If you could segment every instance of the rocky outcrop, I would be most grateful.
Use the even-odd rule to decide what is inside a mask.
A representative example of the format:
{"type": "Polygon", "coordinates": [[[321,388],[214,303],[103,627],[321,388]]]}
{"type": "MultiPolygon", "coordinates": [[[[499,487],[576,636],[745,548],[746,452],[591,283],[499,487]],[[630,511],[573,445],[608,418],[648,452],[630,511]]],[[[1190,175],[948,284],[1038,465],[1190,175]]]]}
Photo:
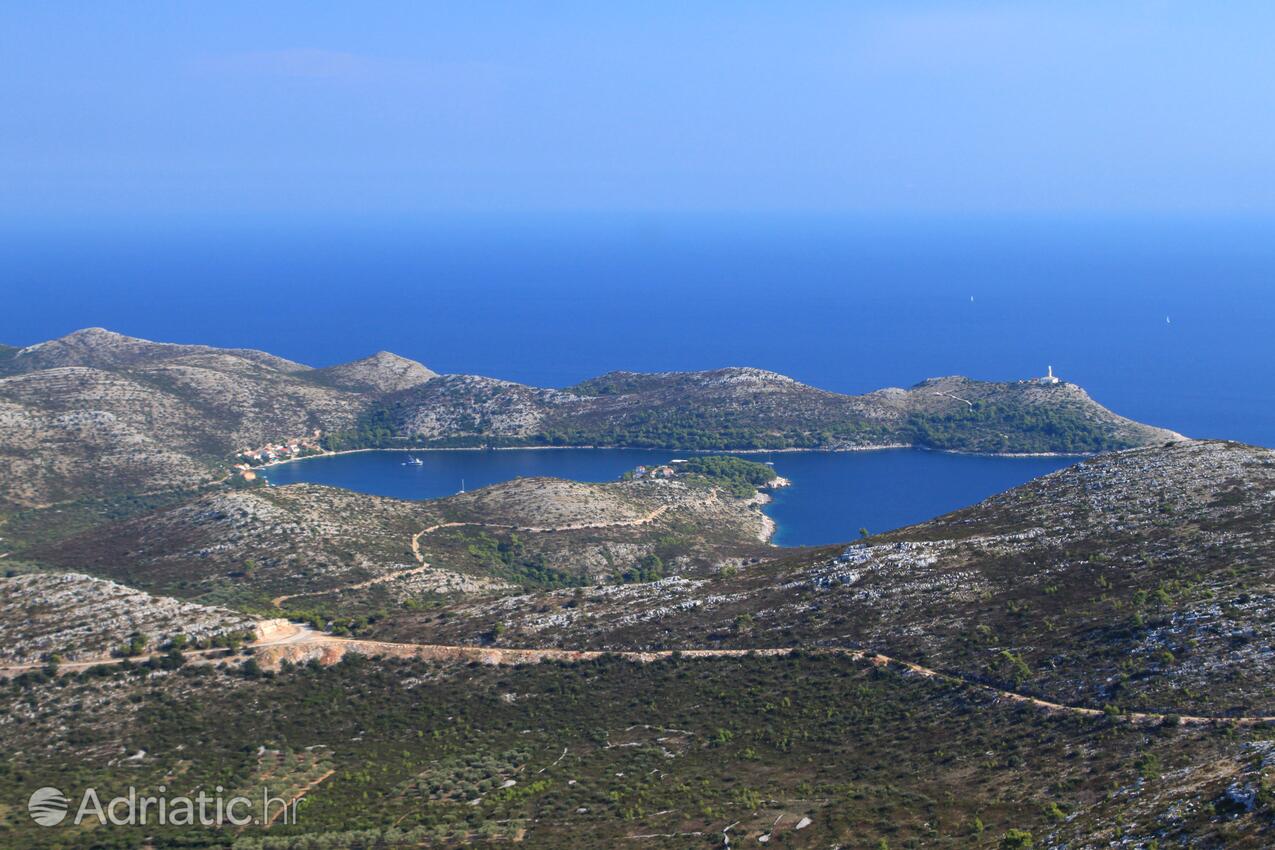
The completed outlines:
{"type": "Polygon", "coordinates": [[[381,394],[410,389],[433,379],[437,374],[418,362],[382,350],[367,358],[317,370],[311,375],[317,380],[345,390],[381,394]]]}
{"type": "Polygon", "coordinates": [[[224,476],[235,451],[275,440],[352,426],[371,398],[310,380],[311,369],[261,352],[147,342],[94,328],[21,350],[0,364],[0,508],[186,488],[224,476]]]}
{"type": "Polygon", "coordinates": [[[526,441],[545,430],[547,421],[560,409],[573,410],[582,407],[578,397],[564,391],[531,387],[513,382],[471,375],[451,375],[438,378],[417,388],[394,396],[386,407],[400,436],[410,439],[440,440],[469,436],[526,441]]]}
{"type": "Polygon", "coordinates": [[[142,592],[114,582],[74,573],[47,574],[39,573],[0,579],[0,666],[42,663],[54,655],[71,662],[107,657],[138,634],[143,642],[141,651],[157,651],[165,641],[181,633],[193,644],[225,634],[254,632],[254,620],[223,608],[205,606],[142,592]]]}
{"type": "Polygon", "coordinates": [[[85,328],[56,339],[21,348],[5,363],[6,371],[27,372],[70,366],[81,366],[102,369],[126,368],[143,364],[152,365],[163,360],[233,357],[281,372],[301,372],[310,368],[264,352],[248,349],[221,349],[209,346],[161,343],[127,336],[101,328],[85,328]]]}

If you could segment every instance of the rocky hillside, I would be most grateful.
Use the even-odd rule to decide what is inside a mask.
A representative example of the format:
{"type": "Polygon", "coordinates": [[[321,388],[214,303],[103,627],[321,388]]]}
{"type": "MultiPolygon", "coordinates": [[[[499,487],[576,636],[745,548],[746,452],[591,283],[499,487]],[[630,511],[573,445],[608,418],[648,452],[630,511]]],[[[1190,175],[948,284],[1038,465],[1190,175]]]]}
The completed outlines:
{"type": "Polygon", "coordinates": [[[854,545],[798,554],[732,574],[672,578],[631,588],[598,588],[576,600],[563,593],[532,594],[518,601],[460,603],[443,617],[428,611],[391,619],[379,626],[385,638],[446,643],[472,642],[501,622],[502,641],[513,644],[608,648],[829,645],[861,646],[977,681],[1069,704],[1186,713],[1275,715],[1275,689],[1270,674],[1275,658],[1275,566],[1268,555],[1275,543],[1275,451],[1221,442],[1186,442],[1099,456],[961,511],[854,545]]]}
{"type": "Polygon", "coordinates": [[[448,376],[391,396],[369,410],[354,431],[332,435],[333,447],[418,444],[585,445],[702,449],[863,448],[898,444],[960,451],[1090,453],[1179,439],[1175,433],[1129,421],[1096,404],[1080,387],[1065,383],[1046,385],[1033,382],[992,383],[954,377],[927,380],[907,390],[885,389],[862,396],[847,396],[814,388],[775,373],[745,367],[705,372],[642,374],[617,371],[563,390],[542,389],[475,376],[448,376]]]}
{"type": "Polygon", "coordinates": [[[316,370],[311,374],[311,378],[338,388],[362,393],[383,394],[415,387],[437,377],[436,373],[417,362],[382,350],[368,358],[348,363],[316,370]]]}
{"type": "Polygon", "coordinates": [[[434,520],[434,514],[421,505],[311,485],[209,493],[180,505],[93,530],[59,543],[30,550],[29,557],[45,564],[77,567],[159,593],[191,599],[225,601],[265,610],[274,595],[354,582],[415,566],[410,546],[411,535],[434,520]]]}
{"type": "Polygon", "coordinates": [[[45,663],[54,658],[69,662],[101,659],[133,643],[135,655],[157,650],[175,638],[194,647],[228,635],[251,634],[256,626],[250,618],[235,612],[152,595],[113,582],[73,573],[28,573],[0,579],[0,667],[45,663]]]}
{"type": "Polygon", "coordinates": [[[366,495],[312,484],[210,493],[178,505],[93,529],[62,541],[25,549],[20,556],[48,565],[85,570],[158,593],[261,611],[271,610],[271,600],[283,597],[282,607],[352,613],[407,600],[525,588],[566,586],[647,578],[708,568],[769,555],[770,522],[758,509],[759,497],[741,498],[718,490],[708,481],[638,481],[599,485],[528,477],[444,499],[414,502],[366,495]]]}
{"type": "Polygon", "coordinates": [[[108,370],[133,367],[149,367],[165,361],[200,362],[215,362],[223,358],[241,359],[279,372],[302,372],[309,368],[261,351],[246,349],[220,349],[208,346],[161,343],[130,337],[100,328],[86,328],[56,339],[15,350],[1,368],[12,373],[76,366],[108,370]]]}
{"type": "Polygon", "coordinates": [[[319,371],[262,352],[146,342],[95,328],[0,356],[0,508],[188,487],[226,476],[230,456],[240,449],[328,430],[348,428],[381,393],[433,375],[421,365],[385,354],[344,366],[319,371]]]}

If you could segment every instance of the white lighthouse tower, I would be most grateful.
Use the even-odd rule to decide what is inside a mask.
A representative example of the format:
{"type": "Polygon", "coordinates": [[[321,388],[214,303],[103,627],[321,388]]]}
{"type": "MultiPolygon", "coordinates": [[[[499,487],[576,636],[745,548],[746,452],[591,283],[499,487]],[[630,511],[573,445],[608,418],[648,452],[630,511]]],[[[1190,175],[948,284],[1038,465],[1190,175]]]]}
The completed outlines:
{"type": "Polygon", "coordinates": [[[1037,382],[1043,385],[1052,385],[1060,383],[1060,379],[1053,374],[1052,369],[1052,365],[1047,366],[1047,375],[1043,377],[1038,378],[1037,382]]]}

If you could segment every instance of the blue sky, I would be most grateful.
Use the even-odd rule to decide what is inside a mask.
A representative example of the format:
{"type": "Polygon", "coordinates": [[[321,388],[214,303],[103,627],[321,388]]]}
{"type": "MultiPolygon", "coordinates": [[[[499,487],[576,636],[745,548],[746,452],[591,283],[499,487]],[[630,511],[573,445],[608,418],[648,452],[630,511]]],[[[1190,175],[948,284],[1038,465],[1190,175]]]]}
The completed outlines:
{"type": "Polygon", "coordinates": [[[591,210],[996,213],[1270,214],[1275,208],[1275,7],[1268,3],[1106,2],[640,2],[252,2],[9,3],[0,15],[0,215],[94,214],[591,210]]]}

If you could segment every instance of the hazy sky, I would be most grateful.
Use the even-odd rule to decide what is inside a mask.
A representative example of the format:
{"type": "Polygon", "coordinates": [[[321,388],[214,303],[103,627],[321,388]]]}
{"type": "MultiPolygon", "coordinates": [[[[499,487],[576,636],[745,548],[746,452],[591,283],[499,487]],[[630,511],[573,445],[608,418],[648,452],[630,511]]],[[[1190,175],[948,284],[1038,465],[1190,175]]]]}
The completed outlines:
{"type": "Polygon", "coordinates": [[[1270,213],[1275,209],[1275,9],[1269,2],[824,2],[373,2],[95,2],[7,3],[0,12],[0,212],[6,215],[215,211],[606,210],[1270,213]]]}

